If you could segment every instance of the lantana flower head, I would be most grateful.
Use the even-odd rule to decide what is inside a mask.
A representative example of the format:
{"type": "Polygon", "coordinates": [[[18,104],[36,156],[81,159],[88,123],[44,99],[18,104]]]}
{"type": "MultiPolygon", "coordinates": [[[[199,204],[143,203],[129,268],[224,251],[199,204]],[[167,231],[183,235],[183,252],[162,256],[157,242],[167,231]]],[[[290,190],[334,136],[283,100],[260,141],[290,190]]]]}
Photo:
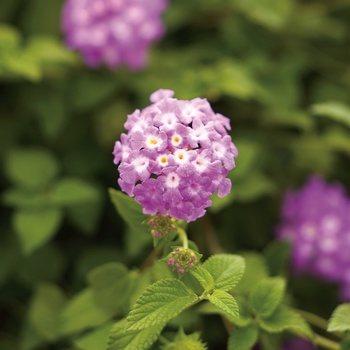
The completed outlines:
{"type": "Polygon", "coordinates": [[[206,208],[212,205],[210,198],[217,191],[220,198],[225,196],[231,191],[231,181],[226,177],[229,171],[236,166],[234,159],[238,154],[237,150],[227,132],[230,127],[229,119],[220,114],[214,113],[207,99],[179,100],[173,98],[174,92],[170,90],[161,89],[151,95],[151,105],[141,110],[137,110],[128,116],[125,126],[128,132],[121,135],[121,139],[115,143],[114,152],[114,163],[119,165],[118,170],[120,174],[119,183],[121,189],[143,206],[144,213],[154,215],[158,213],[165,214],[179,220],[193,221],[205,214],[206,208]]]}
{"type": "Polygon", "coordinates": [[[292,267],[296,273],[306,273],[322,279],[340,284],[342,300],[350,300],[350,215],[350,201],[343,186],[339,184],[328,184],[318,176],[312,176],[307,182],[303,188],[298,191],[288,191],[285,195],[282,210],[282,221],[277,230],[278,237],[292,242],[292,267]]]}
{"type": "Polygon", "coordinates": [[[81,51],[85,62],[92,68],[104,63],[111,68],[124,64],[135,70],[142,68],[145,64],[150,44],[163,36],[165,31],[164,26],[161,20],[161,15],[167,4],[167,0],[67,0],[64,6],[62,16],[62,25],[68,47],[81,51]]]}

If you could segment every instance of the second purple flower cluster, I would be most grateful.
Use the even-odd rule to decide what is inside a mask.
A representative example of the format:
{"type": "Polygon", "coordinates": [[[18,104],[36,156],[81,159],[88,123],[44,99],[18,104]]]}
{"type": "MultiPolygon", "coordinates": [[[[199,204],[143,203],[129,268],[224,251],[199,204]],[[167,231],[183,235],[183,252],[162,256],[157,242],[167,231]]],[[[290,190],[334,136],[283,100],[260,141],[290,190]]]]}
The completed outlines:
{"type": "Polygon", "coordinates": [[[135,70],[144,67],[149,47],[152,42],[159,39],[163,36],[165,29],[160,17],[167,4],[167,0],[67,0],[63,9],[62,24],[67,44],[70,48],[79,50],[82,54],[85,61],[90,67],[95,67],[101,64],[105,64],[111,68],[124,64],[135,70]]]}
{"type": "Polygon", "coordinates": [[[231,181],[226,177],[229,171],[235,167],[234,159],[238,154],[237,150],[226,131],[230,129],[230,123],[229,119],[220,114],[214,112],[206,99],[196,98],[192,100],[178,100],[173,97],[173,91],[160,89],[151,95],[151,100],[153,104],[141,110],[137,110],[129,116],[125,126],[129,133],[121,135],[121,141],[116,142],[113,154],[115,164],[120,164],[118,168],[120,175],[119,184],[122,190],[137,200],[143,207],[144,213],[154,215],[158,213],[165,214],[180,220],[193,221],[205,214],[205,209],[212,204],[210,198],[217,190],[219,198],[227,195],[231,189],[231,181]]]}
{"type": "Polygon", "coordinates": [[[343,186],[339,184],[329,185],[319,177],[315,176],[310,178],[304,187],[298,191],[290,191],[286,193],[282,211],[282,222],[277,231],[277,236],[282,239],[290,240],[292,244],[292,262],[294,270],[298,273],[308,273],[328,281],[339,283],[341,290],[341,298],[346,301],[350,300],[350,201],[343,186]]]}

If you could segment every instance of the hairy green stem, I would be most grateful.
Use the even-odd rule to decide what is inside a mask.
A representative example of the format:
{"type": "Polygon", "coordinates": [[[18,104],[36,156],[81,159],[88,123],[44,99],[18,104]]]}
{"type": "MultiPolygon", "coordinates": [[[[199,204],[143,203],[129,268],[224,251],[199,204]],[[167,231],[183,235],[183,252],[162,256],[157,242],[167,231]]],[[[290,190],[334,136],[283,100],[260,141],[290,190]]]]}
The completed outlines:
{"type": "Polygon", "coordinates": [[[177,230],[178,233],[180,238],[181,239],[183,243],[183,247],[186,249],[188,249],[188,238],[186,232],[180,227],[178,227],[177,230]]]}

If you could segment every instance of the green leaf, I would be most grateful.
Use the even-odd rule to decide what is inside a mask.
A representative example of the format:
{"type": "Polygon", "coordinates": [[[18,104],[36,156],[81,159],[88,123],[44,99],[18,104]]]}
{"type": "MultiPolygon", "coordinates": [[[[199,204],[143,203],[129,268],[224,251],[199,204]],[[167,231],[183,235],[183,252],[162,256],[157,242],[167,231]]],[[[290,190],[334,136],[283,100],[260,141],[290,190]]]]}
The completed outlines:
{"type": "Polygon", "coordinates": [[[268,270],[266,266],[266,263],[262,256],[256,253],[246,253],[242,254],[244,259],[245,263],[245,270],[244,274],[242,278],[234,290],[238,293],[249,293],[258,282],[268,277],[268,270]]]}
{"type": "Polygon", "coordinates": [[[302,317],[296,312],[289,308],[285,306],[279,306],[273,314],[266,318],[260,317],[257,318],[258,323],[262,329],[270,333],[279,333],[285,331],[292,331],[297,334],[304,336],[310,339],[313,339],[313,333],[310,327],[302,317]]]}
{"type": "Polygon", "coordinates": [[[206,292],[207,291],[211,291],[214,287],[215,283],[213,278],[210,272],[206,269],[200,266],[196,266],[195,268],[190,270],[190,274],[194,276],[199,282],[206,292]]]}
{"type": "Polygon", "coordinates": [[[38,62],[43,63],[72,63],[77,62],[77,60],[74,53],[66,48],[61,42],[53,37],[47,36],[34,36],[30,38],[26,52],[35,57],[38,62]]]}
{"type": "Polygon", "coordinates": [[[109,189],[109,193],[112,201],[116,209],[119,214],[128,225],[128,232],[126,233],[128,245],[128,251],[131,256],[135,256],[144,246],[152,241],[152,238],[149,232],[149,228],[145,225],[141,223],[148,217],[150,217],[142,213],[142,206],[137,203],[134,199],[119,191],[113,189],[109,189]]]}
{"type": "Polygon", "coordinates": [[[252,325],[247,327],[241,328],[237,328],[233,331],[229,337],[228,344],[228,350],[247,350],[252,349],[256,342],[257,342],[258,336],[258,330],[255,325],[252,325]]]}
{"type": "Polygon", "coordinates": [[[96,303],[101,306],[106,308],[110,308],[116,311],[127,299],[129,296],[129,286],[128,269],[123,264],[116,262],[112,262],[97,267],[90,271],[87,278],[93,291],[96,303]]]}
{"type": "Polygon", "coordinates": [[[100,196],[100,194],[97,188],[89,183],[78,178],[63,178],[55,183],[53,187],[51,195],[51,199],[54,204],[65,206],[69,206],[89,202],[94,202],[98,200],[100,196]]]}
{"type": "Polygon", "coordinates": [[[235,287],[242,277],[244,272],[245,266],[244,260],[241,256],[229,254],[217,254],[210,257],[206,260],[202,266],[211,274],[214,280],[215,284],[215,288],[227,291],[235,287]]]}
{"type": "Polygon", "coordinates": [[[350,106],[344,104],[340,102],[334,101],[330,101],[328,102],[320,103],[312,105],[311,109],[311,113],[312,113],[317,116],[323,116],[328,117],[334,120],[342,123],[348,126],[350,126],[350,106]]]}
{"type": "Polygon", "coordinates": [[[98,326],[110,319],[114,315],[114,310],[99,307],[96,303],[91,288],[86,288],[78,294],[71,300],[68,303],[62,311],[60,315],[60,319],[59,330],[61,334],[66,335],[70,334],[90,328],[98,326]]]}
{"type": "Polygon", "coordinates": [[[151,327],[145,328],[141,330],[125,331],[125,327],[128,322],[124,319],[115,324],[111,330],[108,343],[107,350],[145,350],[149,349],[151,345],[155,342],[162,331],[163,326],[157,324],[151,327]]]}
{"type": "Polygon", "coordinates": [[[13,27],[2,23],[0,26],[0,51],[5,50],[3,51],[8,51],[13,49],[19,46],[21,38],[17,30],[13,27]]]}
{"type": "Polygon", "coordinates": [[[58,315],[62,309],[66,301],[66,299],[62,291],[57,286],[49,284],[41,284],[37,289],[31,302],[29,313],[29,320],[31,324],[44,339],[51,341],[55,340],[59,337],[58,328],[58,315]]]}
{"type": "Polygon", "coordinates": [[[337,307],[332,314],[329,323],[328,327],[328,331],[333,332],[343,332],[350,331],[350,303],[345,303],[347,304],[342,304],[337,307]]]}
{"type": "Polygon", "coordinates": [[[7,52],[2,55],[2,59],[1,63],[7,73],[9,73],[11,77],[12,75],[22,77],[35,82],[39,81],[42,77],[42,73],[38,62],[31,55],[24,51],[17,50],[13,52],[7,52]]]}
{"type": "Polygon", "coordinates": [[[282,300],[285,290],[285,279],[278,277],[263,280],[256,285],[252,291],[250,295],[249,301],[252,308],[255,313],[263,317],[267,317],[271,315],[280,304],[282,300]]]}
{"type": "Polygon", "coordinates": [[[18,208],[24,208],[28,209],[39,208],[47,205],[48,198],[45,193],[40,193],[36,191],[29,191],[25,189],[16,187],[17,188],[11,188],[5,191],[2,195],[2,200],[4,204],[8,206],[12,206],[18,208]]]}
{"type": "Polygon", "coordinates": [[[282,275],[287,267],[289,260],[291,249],[291,245],[289,242],[279,241],[274,241],[269,244],[263,252],[268,266],[269,270],[271,276],[282,275]]]}
{"type": "Polygon", "coordinates": [[[209,302],[202,302],[198,308],[196,309],[199,313],[208,314],[218,314],[223,316],[226,318],[235,325],[239,327],[245,327],[253,322],[253,319],[251,313],[250,315],[250,311],[243,301],[242,302],[238,296],[235,300],[236,300],[239,310],[239,314],[237,317],[233,317],[220,308],[209,302]]]}
{"type": "Polygon", "coordinates": [[[74,340],[74,344],[78,349],[83,350],[88,350],[105,349],[108,339],[111,327],[115,322],[108,322],[100,326],[88,333],[81,336],[74,340]]]}
{"type": "Polygon", "coordinates": [[[56,233],[61,223],[63,217],[63,213],[60,209],[50,208],[44,208],[36,211],[28,210],[19,210],[14,213],[13,220],[14,228],[19,239],[22,248],[25,254],[30,254],[36,249],[48,242],[56,233]]]}
{"type": "Polygon", "coordinates": [[[142,294],[137,301],[134,307],[131,311],[127,319],[128,323],[127,330],[137,330],[151,327],[156,325],[160,326],[164,326],[166,322],[178,315],[186,308],[198,301],[198,296],[190,290],[180,281],[176,279],[165,279],[157,282],[148,287],[142,294]]]}
{"type": "Polygon", "coordinates": [[[31,149],[19,149],[11,151],[7,156],[5,160],[5,170],[9,179],[17,185],[30,189],[41,189],[48,185],[51,180],[57,175],[59,168],[57,161],[53,155],[45,150],[33,148],[31,149]]]}
{"type": "Polygon", "coordinates": [[[239,316],[239,311],[238,306],[236,301],[231,294],[228,293],[222,290],[215,290],[212,294],[208,294],[208,300],[213,304],[221,309],[229,315],[238,318],[239,316]]]}

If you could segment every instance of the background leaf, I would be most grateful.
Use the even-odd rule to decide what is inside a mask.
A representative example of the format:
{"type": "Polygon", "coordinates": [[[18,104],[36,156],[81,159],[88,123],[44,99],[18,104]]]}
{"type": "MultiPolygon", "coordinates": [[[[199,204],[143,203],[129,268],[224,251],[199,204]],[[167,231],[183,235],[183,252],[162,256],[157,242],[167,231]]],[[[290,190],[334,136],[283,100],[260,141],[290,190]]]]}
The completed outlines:
{"type": "Polygon", "coordinates": [[[229,337],[228,344],[228,350],[248,350],[252,348],[255,344],[258,338],[258,329],[254,326],[249,326],[247,327],[241,328],[237,328],[233,331],[229,337]]]}
{"type": "Polygon", "coordinates": [[[14,226],[22,248],[25,253],[29,254],[49,241],[57,231],[62,220],[63,214],[61,209],[49,208],[34,211],[32,210],[20,210],[15,212],[13,218],[14,226]]]}
{"type": "Polygon", "coordinates": [[[263,280],[256,285],[252,290],[250,294],[250,304],[252,308],[256,314],[263,317],[267,317],[272,314],[282,301],[283,296],[285,291],[285,279],[278,277],[263,280]]]}

